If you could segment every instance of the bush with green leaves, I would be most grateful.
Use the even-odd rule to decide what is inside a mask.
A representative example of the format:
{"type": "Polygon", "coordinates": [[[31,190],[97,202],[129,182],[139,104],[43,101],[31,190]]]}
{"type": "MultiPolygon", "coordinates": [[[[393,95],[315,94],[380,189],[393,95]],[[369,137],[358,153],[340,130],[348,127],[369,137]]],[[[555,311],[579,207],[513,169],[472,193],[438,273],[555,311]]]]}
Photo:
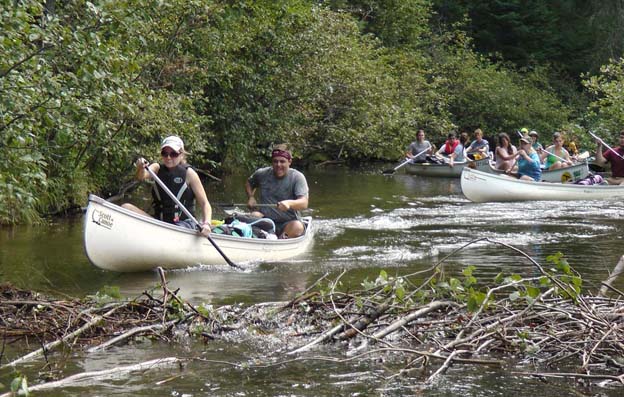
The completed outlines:
{"type": "Polygon", "coordinates": [[[599,75],[589,77],[584,81],[584,85],[592,95],[593,100],[590,104],[588,111],[589,127],[595,129],[597,134],[609,144],[616,145],[619,133],[624,127],[624,58],[620,58],[602,67],[599,75]]]}

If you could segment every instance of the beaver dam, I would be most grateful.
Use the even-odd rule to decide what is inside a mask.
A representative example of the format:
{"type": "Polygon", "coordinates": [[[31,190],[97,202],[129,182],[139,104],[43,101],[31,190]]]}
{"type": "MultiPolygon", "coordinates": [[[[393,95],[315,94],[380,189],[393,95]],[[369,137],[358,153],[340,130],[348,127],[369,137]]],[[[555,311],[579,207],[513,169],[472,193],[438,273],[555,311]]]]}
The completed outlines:
{"type": "Polygon", "coordinates": [[[129,343],[138,338],[152,338],[166,344],[180,343],[180,338],[194,338],[208,344],[221,340],[237,343],[251,341],[268,348],[264,359],[211,362],[243,371],[282,365],[287,362],[324,360],[343,363],[368,361],[380,367],[386,382],[399,381],[404,375],[417,376],[425,385],[442,377],[451,366],[503,366],[516,376],[537,377],[547,382],[552,378],[572,378],[586,386],[616,388],[624,387],[624,293],[611,285],[624,261],[596,293],[584,291],[580,277],[561,255],[549,256],[547,265],[543,266],[516,248],[495,242],[516,253],[523,264],[531,263],[531,275],[501,274],[491,280],[480,280],[475,267],[467,267],[459,274],[446,274],[443,264],[453,253],[424,271],[395,277],[382,271],[376,279],[362,281],[360,289],[347,289],[342,286],[341,275],[321,278],[291,302],[214,306],[204,304],[193,306],[182,298],[184,291],[168,289],[165,271],[159,270],[161,284],[133,299],[125,300],[101,293],[84,299],[53,299],[6,285],[0,288],[0,333],[3,339],[0,360],[3,377],[13,379],[10,385],[3,385],[3,396],[64,387],[87,387],[90,381],[128,376],[136,372],[165,371],[167,376],[182,373],[191,362],[209,362],[203,357],[169,357],[93,372],[76,372],[63,364],[68,354],[86,354],[129,343]],[[21,369],[39,367],[38,378],[26,380],[21,369]]]}

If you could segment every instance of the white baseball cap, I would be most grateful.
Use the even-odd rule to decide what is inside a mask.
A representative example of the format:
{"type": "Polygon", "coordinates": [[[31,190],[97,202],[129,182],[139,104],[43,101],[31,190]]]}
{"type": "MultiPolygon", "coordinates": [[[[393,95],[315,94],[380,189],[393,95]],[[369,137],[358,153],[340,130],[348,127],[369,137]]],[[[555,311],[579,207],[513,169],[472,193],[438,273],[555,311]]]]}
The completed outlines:
{"type": "Polygon", "coordinates": [[[184,149],[184,145],[182,139],[177,136],[168,136],[162,141],[161,150],[166,147],[169,147],[175,151],[175,152],[180,153],[180,151],[184,149]]]}

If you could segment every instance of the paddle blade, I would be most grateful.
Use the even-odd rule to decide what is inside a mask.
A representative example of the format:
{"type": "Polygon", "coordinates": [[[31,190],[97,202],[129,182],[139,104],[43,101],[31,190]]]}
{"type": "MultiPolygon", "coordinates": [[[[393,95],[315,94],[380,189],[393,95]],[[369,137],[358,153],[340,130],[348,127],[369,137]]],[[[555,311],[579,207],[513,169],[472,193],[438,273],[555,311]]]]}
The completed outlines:
{"type": "Polygon", "coordinates": [[[394,169],[387,169],[382,171],[382,174],[392,174],[396,172],[396,170],[394,169]]]}

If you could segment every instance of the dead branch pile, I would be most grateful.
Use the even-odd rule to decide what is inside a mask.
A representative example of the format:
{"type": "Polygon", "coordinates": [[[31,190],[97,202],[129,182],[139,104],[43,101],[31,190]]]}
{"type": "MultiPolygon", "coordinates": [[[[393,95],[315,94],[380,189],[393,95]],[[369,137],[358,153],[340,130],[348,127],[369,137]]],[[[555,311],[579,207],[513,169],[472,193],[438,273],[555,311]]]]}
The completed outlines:
{"type": "MultiPolygon", "coordinates": [[[[24,356],[11,359],[0,354],[1,369],[43,356],[48,360],[50,352],[60,345],[97,351],[113,344],[126,343],[139,335],[148,335],[170,341],[174,330],[182,330],[207,342],[216,338],[271,338],[280,340],[281,349],[271,351],[271,365],[281,356],[294,355],[303,360],[316,358],[304,352],[312,350],[328,353],[324,347],[331,343],[332,353],[339,352],[337,360],[352,360],[387,355],[409,363],[396,376],[416,370],[427,372],[427,381],[432,381],[445,372],[452,364],[499,365],[510,355],[540,370],[526,375],[586,378],[605,383],[624,385],[624,297],[617,289],[609,286],[612,296],[606,297],[580,293],[581,280],[562,258],[555,258],[550,266],[558,271],[548,271],[522,252],[538,271],[528,277],[501,275],[491,284],[479,284],[469,268],[456,278],[446,275],[439,263],[424,271],[403,276],[389,276],[383,271],[376,280],[362,282],[361,290],[346,290],[341,287],[341,275],[326,285],[318,282],[291,302],[262,304],[245,307],[237,305],[214,308],[203,305],[193,307],[168,288],[164,272],[160,270],[163,294],[145,293],[134,300],[97,305],[91,300],[51,300],[32,293],[4,286],[0,290],[0,332],[5,343],[20,343],[30,348],[35,345],[39,348],[24,356]]],[[[256,364],[240,363],[249,368],[256,364]]]]}

